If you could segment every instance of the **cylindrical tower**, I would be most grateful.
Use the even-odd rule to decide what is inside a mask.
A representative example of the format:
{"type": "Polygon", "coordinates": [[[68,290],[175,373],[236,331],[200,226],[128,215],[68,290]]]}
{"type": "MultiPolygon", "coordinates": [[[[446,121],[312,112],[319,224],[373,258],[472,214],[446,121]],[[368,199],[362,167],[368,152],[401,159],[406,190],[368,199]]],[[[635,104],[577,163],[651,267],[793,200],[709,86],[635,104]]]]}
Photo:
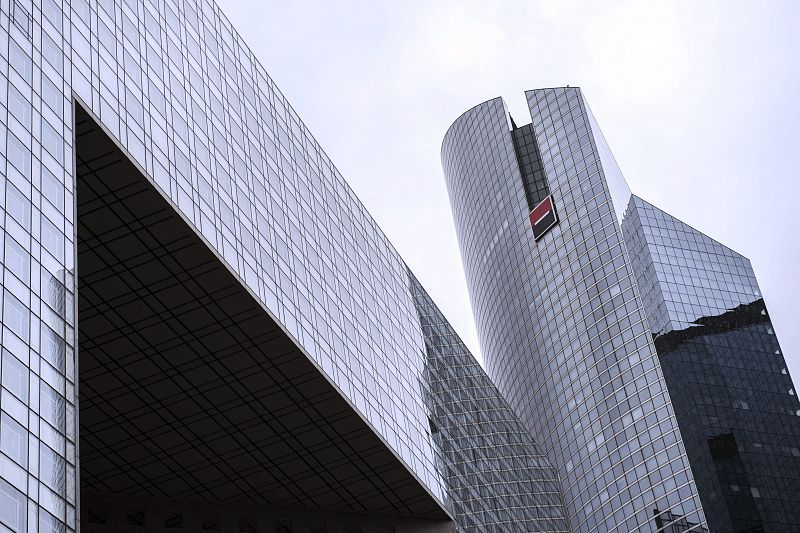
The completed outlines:
{"type": "Polygon", "coordinates": [[[442,161],[484,360],[489,374],[557,466],[572,528],[576,531],[705,531],[705,521],[623,240],[619,221],[631,194],[578,88],[531,90],[527,94],[532,123],[518,128],[511,120],[500,97],[478,105],[460,116],[446,133],[442,148],[442,161]]]}

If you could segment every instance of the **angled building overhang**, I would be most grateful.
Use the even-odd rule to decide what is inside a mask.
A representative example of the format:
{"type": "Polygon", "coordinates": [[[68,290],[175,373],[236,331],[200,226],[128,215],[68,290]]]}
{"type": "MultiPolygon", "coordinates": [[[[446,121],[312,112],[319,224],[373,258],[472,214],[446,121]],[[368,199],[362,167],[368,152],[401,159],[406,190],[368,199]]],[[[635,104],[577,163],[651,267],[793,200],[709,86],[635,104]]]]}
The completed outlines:
{"type": "Polygon", "coordinates": [[[93,494],[319,509],[447,520],[451,517],[268,312],[86,110],[76,105],[78,296],[81,489],[84,497],[93,494]]]}

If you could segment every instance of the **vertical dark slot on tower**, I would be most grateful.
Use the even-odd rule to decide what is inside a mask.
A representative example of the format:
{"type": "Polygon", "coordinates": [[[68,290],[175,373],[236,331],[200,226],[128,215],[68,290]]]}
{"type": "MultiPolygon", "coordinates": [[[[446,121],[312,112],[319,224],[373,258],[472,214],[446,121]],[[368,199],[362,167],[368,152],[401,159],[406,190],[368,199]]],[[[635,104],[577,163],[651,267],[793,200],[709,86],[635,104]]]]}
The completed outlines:
{"type": "Polygon", "coordinates": [[[512,121],[513,128],[511,134],[522,178],[529,210],[533,210],[541,201],[549,195],[549,189],[542,166],[540,154],[533,130],[533,125],[529,124],[519,127],[512,121]]]}

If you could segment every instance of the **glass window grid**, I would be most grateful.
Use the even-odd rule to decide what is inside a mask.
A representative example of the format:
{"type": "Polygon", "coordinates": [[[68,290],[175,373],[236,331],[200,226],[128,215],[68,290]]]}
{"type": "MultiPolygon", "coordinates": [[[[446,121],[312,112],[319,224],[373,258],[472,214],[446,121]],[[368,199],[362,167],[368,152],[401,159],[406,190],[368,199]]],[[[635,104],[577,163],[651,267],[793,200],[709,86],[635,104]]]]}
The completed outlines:
{"type": "Polygon", "coordinates": [[[588,113],[576,89],[528,92],[535,133],[549,187],[562,221],[537,245],[533,245],[522,178],[502,99],[491,100],[468,111],[454,123],[443,142],[442,159],[483,352],[489,373],[536,435],[542,436],[542,446],[560,470],[572,526],[577,530],[628,530],[638,527],[652,527],[652,502],[690,516],[697,528],[702,528],[702,514],[682,447],[671,446],[680,451],[664,468],[686,478],[686,483],[670,483],[674,491],[657,495],[648,487],[619,478],[605,490],[598,489],[615,466],[624,462],[642,463],[649,447],[662,448],[680,440],[672,411],[657,432],[644,426],[645,447],[610,446],[611,440],[625,434],[613,426],[638,404],[655,397],[661,402],[648,413],[669,405],[651,341],[645,334],[647,328],[603,170],[588,113]],[[644,381],[641,394],[631,390],[616,398],[626,388],[613,385],[615,374],[644,381]],[[576,431],[573,410],[590,423],[576,431]],[[593,394],[581,395],[580,390],[590,390],[593,394]]]}
{"type": "MultiPolygon", "coordinates": [[[[29,344],[7,327],[2,332],[3,351],[26,366],[29,399],[22,401],[4,387],[1,408],[29,431],[29,466],[15,480],[27,522],[49,529],[54,518],[71,532],[76,528],[75,302],[74,256],[73,93],[85,105],[242,280],[256,294],[444,506],[460,505],[461,493],[450,494],[428,421],[430,385],[422,378],[426,345],[406,266],[287,101],[214,3],[206,1],[47,0],[23,13],[24,3],[0,2],[0,50],[10,50],[11,65],[0,61],[0,140],[9,159],[0,153],[0,168],[6,187],[17,187],[30,202],[30,219],[18,220],[2,206],[4,237],[30,254],[30,288],[9,265],[3,271],[4,291],[29,309],[29,344]],[[45,475],[38,464],[50,448],[66,461],[56,477],[45,475]],[[29,117],[25,107],[8,109],[9,86],[31,104],[29,117]]],[[[490,508],[474,512],[462,527],[502,520],[490,508]]],[[[523,512],[536,502],[529,495],[510,506],[523,512]]],[[[447,478],[475,491],[461,471],[447,478]]],[[[473,491],[460,510],[477,505],[473,491]]]]}
{"type": "Polygon", "coordinates": [[[721,530],[763,527],[788,531],[800,521],[797,497],[800,480],[800,466],[790,444],[800,438],[800,406],[749,260],[739,254],[635,196],[630,201],[623,222],[623,231],[636,267],[635,271],[643,294],[668,386],[676,390],[675,407],[710,527],[721,530]],[[726,435],[736,445],[735,465],[716,462],[709,443],[726,435]]]}

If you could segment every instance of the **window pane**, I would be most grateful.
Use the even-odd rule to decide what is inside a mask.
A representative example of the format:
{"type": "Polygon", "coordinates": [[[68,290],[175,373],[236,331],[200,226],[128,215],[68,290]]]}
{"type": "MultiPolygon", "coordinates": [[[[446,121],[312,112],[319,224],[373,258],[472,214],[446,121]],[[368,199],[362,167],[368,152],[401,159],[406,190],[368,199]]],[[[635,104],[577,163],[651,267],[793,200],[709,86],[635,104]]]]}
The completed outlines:
{"type": "Polygon", "coordinates": [[[64,153],[63,138],[44,118],[42,121],[42,143],[44,147],[58,162],[63,164],[63,157],[64,153]]]}
{"type": "Polygon", "coordinates": [[[26,429],[14,420],[7,414],[4,411],[0,420],[0,450],[22,466],[27,468],[27,451],[28,447],[27,440],[28,433],[26,429]]]}
{"type": "Polygon", "coordinates": [[[42,76],[42,94],[44,102],[60,117],[63,118],[63,100],[61,91],[56,86],[47,76],[42,76]]]}
{"type": "Polygon", "coordinates": [[[42,217],[42,223],[41,227],[42,233],[41,237],[43,246],[55,257],[61,262],[63,263],[64,259],[64,248],[63,235],[46,217],[42,217]]]}
{"type": "Polygon", "coordinates": [[[64,188],[62,182],[47,169],[44,165],[42,168],[42,192],[44,196],[52,204],[60,210],[62,210],[64,205],[64,188]]]}
{"type": "Polygon", "coordinates": [[[27,343],[29,339],[29,310],[15,297],[11,293],[6,290],[4,300],[3,323],[12,331],[27,343]]]}
{"type": "Polygon", "coordinates": [[[64,524],[42,509],[39,516],[39,533],[64,533],[65,529],[64,524]]]}
{"type": "Polygon", "coordinates": [[[2,357],[2,385],[24,402],[28,402],[28,368],[9,352],[4,350],[2,357]]]}
{"type": "Polygon", "coordinates": [[[30,231],[31,205],[29,199],[24,196],[15,186],[8,181],[6,195],[6,211],[21,225],[26,229],[30,231]]]}
{"type": "Polygon", "coordinates": [[[43,326],[42,356],[54,367],[60,371],[64,371],[65,352],[66,346],[65,341],[49,327],[43,326]]]}
{"type": "Polygon", "coordinates": [[[8,152],[7,156],[10,163],[20,171],[26,179],[30,180],[31,172],[31,151],[14,135],[9,132],[8,139],[8,152]]]}
{"type": "Polygon", "coordinates": [[[40,479],[52,489],[59,494],[63,494],[66,486],[66,463],[63,457],[62,457],[47,446],[42,444],[40,447],[40,479]]]}
{"type": "Polygon", "coordinates": [[[60,74],[62,73],[63,65],[62,53],[59,47],[44,31],[42,34],[42,52],[44,57],[56,70],[60,74]]]}
{"type": "Polygon", "coordinates": [[[65,418],[64,408],[65,404],[64,398],[42,380],[40,389],[41,391],[41,416],[56,428],[63,430],[64,426],[65,418]]]}
{"type": "Polygon", "coordinates": [[[66,319],[66,312],[67,308],[66,301],[66,289],[61,280],[51,274],[43,268],[42,273],[42,298],[53,310],[57,312],[60,317],[66,319]]]}
{"type": "Polygon", "coordinates": [[[53,24],[57,29],[61,29],[61,24],[62,10],[59,4],[58,4],[53,0],[44,0],[42,4],[42,10],[45,15],[53,24]]]}
{"type": "Polygon", "coordinates": [[[31,104],[13,85],[9,84],[8,87],[8,108],[10,113],[23,125],[28,129],[31,129],[31,104]]]}
{"type": "Polygon", "coordinates": [[[30,256],[28,252],[10,236],[6,236],[5,243],[5,255],[4,259],[6,267],[21,280],[28,284],[30,277],[30,256]]]}
{"type": "Polygon", "coordinates": [[[12,39],[8,46],[10,47],[9,56],[10,62],[13,68],[29,83],[31,83],[32,75],[32,61],[26,52],[12,39]]]}
{"type": "Polygon", "coordinates": [[[13,531],[18,532],[23,532],[26,530],[25,525],[25,496],[0,477],[0,521],[7,526],[13,531]]]}
{"type": "Polygon", "coordinates": [[[30,38],[31,32],[32,19],[28,10],[17,0],[15,0],[13,4],[12,19],[17,27],[21,30],[30,38]]]}

